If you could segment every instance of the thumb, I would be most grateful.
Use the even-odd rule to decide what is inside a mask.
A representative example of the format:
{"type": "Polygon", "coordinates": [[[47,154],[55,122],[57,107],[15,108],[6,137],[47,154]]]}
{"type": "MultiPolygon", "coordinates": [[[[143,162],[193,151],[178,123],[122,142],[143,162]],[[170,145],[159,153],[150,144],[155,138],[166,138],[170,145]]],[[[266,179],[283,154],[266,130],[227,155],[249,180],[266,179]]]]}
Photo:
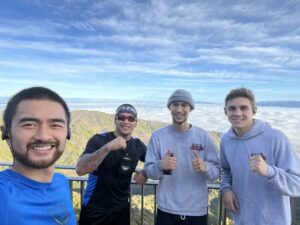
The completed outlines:
{"type": "Polygon", "coordinates": [[[173,154],[171,149],[169,147],[166,154],[166,155],[171,156],[173,154]]]}
{"type": "Polygon", "coordinates": [[[195,158],[201,158],[197,150],[193,150],[193,155],[194,153],[195,158]]]}

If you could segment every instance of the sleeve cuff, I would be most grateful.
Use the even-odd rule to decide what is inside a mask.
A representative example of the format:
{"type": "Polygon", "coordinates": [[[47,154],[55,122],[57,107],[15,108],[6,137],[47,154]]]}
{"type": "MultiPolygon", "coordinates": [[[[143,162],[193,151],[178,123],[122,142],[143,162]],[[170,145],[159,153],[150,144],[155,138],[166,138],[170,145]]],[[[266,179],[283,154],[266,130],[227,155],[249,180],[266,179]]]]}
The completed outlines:
{"type": "Polygon", "coordinates": [[[159,176],[163,174],[163,170],[162,170],[160,165],[160,161],[159,159],[156,163],[157,173],[158,171],[159,176]]]}
{"type": "Polygon", "coordinates": [[[226,192],[232,192],[232,191],[231,187],[225,187],[221,189],[221,195],[222,195],[226,192]]]}
{"type": "Polygon", "coordinates": [[[267,174],[267,178],[270,179],[274,178],[276,175],[276,171],[272,166],[268,165],[267,171],[268,170],[267,174]]]}
{"type": "Polygon", "coordinates": [[[210,164],[206,162],[205,161],[206,165],[206,172],[205,173],[206,177],[210,178],[211,180],[210,176],[211,178],[212,172],[212,168],[210,164]]]}

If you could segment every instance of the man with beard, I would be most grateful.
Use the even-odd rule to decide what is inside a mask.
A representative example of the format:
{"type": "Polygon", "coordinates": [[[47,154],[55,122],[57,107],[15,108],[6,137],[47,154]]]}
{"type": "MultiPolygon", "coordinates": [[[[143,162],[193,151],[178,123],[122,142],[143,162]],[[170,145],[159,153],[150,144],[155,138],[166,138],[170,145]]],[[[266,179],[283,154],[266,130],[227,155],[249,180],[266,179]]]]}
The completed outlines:
{"type": "Polygon", "coordinates": [[[57,224],[62,225],[76,225],[76,220],[74,210],[72,204],[68,182],[66,177],[61,174],[54,173],[54,164],[64,151],[66,140],[70,138],[70,133],[69,129],[70,121],[70,112],[64,100],[56,93],[46,88],[40,87],[32,87],[21,91],[12,97],[8,102],[3,114],[2,139],[6,141],[10,149],[13,156],[13,164],[10,168],[0,172],[0,197],[1,201],[0,214],[0,225],[13,225],[17,224],[28,225],[38,224],[49,225],[57,224]]]}
{"type": "Polygon", "coordinates": [[[145,170],[147,177],[159,180],[157,199],[158,210],[157,211],[156,225],[207,225],[207,212],[208,200],[207,181],[215,179],[219,177],[220,171],[218,159],[215,147],[208,133],[202,129],[188,123],[188,118],[189,114],[194,108],[194,102],[190,93],[185,90],[179,89],[174,92],[168,100],[167,106],[171,112],[172,120],[172,124],[160,129],[152,134],[148,147],[145,164],[145,170]]]}
{"type": "MultiPolygon", "coordinates": [[[[137,138],[132,138],[132,133],[137,124],[137,111],[131,104],[123,104],[117,108],[115,116],[115,130],[113,131],[94,135],[88,142],[86,148],[81,156],[77,165],[77,173],[81,176],[89,173],[88,181],[85,193],[79,221],[80,225],[130,225],[130,206],[129,202],[131,178],[139,160],[144,161],[146,152],[146,146],[137,138]]],[[[142,171],[135,173],[134,180],[140,184],[147,182],[147,178],[142,171]]]]}

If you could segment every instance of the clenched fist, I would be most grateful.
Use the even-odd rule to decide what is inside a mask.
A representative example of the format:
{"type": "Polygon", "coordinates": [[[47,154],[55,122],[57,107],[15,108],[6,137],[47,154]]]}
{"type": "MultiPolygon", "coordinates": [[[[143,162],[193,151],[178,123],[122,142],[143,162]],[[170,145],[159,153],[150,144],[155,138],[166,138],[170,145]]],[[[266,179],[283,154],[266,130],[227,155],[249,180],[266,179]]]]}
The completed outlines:
{"type": "Polygon", "coordinates": [[[168,151],[166,155],[162,158],[160,162],[160,166],[162,170],[174,170],[176,167],[176,158],[173,156],[172,155],[171,149],[168,149],[168,151]]]}
{"type": "Polygon", "coordinates": [[[262,176],[267,176],[268,169],[268,165],[262,156],[263,155],[255,155],[251,157],[250,156],[249,163],[250,169],[254,172],[256,172],[262,176]]]}
{"type": "Polygon", "coordinates": [[[106,146],[108,150],[108,151],[112,151],[121,149],[125,149],[126,147],[126,140],[120,136],[111,141],[106,144],[106,146]]]}

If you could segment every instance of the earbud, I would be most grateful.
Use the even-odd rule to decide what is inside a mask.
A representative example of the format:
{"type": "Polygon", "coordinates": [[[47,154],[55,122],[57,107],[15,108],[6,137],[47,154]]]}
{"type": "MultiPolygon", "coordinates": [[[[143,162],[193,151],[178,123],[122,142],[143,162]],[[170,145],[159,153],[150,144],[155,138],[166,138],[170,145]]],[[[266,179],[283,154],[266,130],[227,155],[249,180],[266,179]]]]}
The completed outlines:
{"type": "Polygon", "coordinates": [[[254,115],[257,111],[257,107],[255,105],[253,109],[253,113],[254,115]]]}
{"type": "Polygon", "coordinates": [[[5,127],[3,127],[2,132],[2,140],[5,140],[9,139],[9,132],[7,128],[5,127]]]}
{"type": "Polygon", "coordinates": [[[66,136],[67,140],[69,140],[71,139],[71,131],[69,127],[67,129],[67,138],[66,136]]]}

